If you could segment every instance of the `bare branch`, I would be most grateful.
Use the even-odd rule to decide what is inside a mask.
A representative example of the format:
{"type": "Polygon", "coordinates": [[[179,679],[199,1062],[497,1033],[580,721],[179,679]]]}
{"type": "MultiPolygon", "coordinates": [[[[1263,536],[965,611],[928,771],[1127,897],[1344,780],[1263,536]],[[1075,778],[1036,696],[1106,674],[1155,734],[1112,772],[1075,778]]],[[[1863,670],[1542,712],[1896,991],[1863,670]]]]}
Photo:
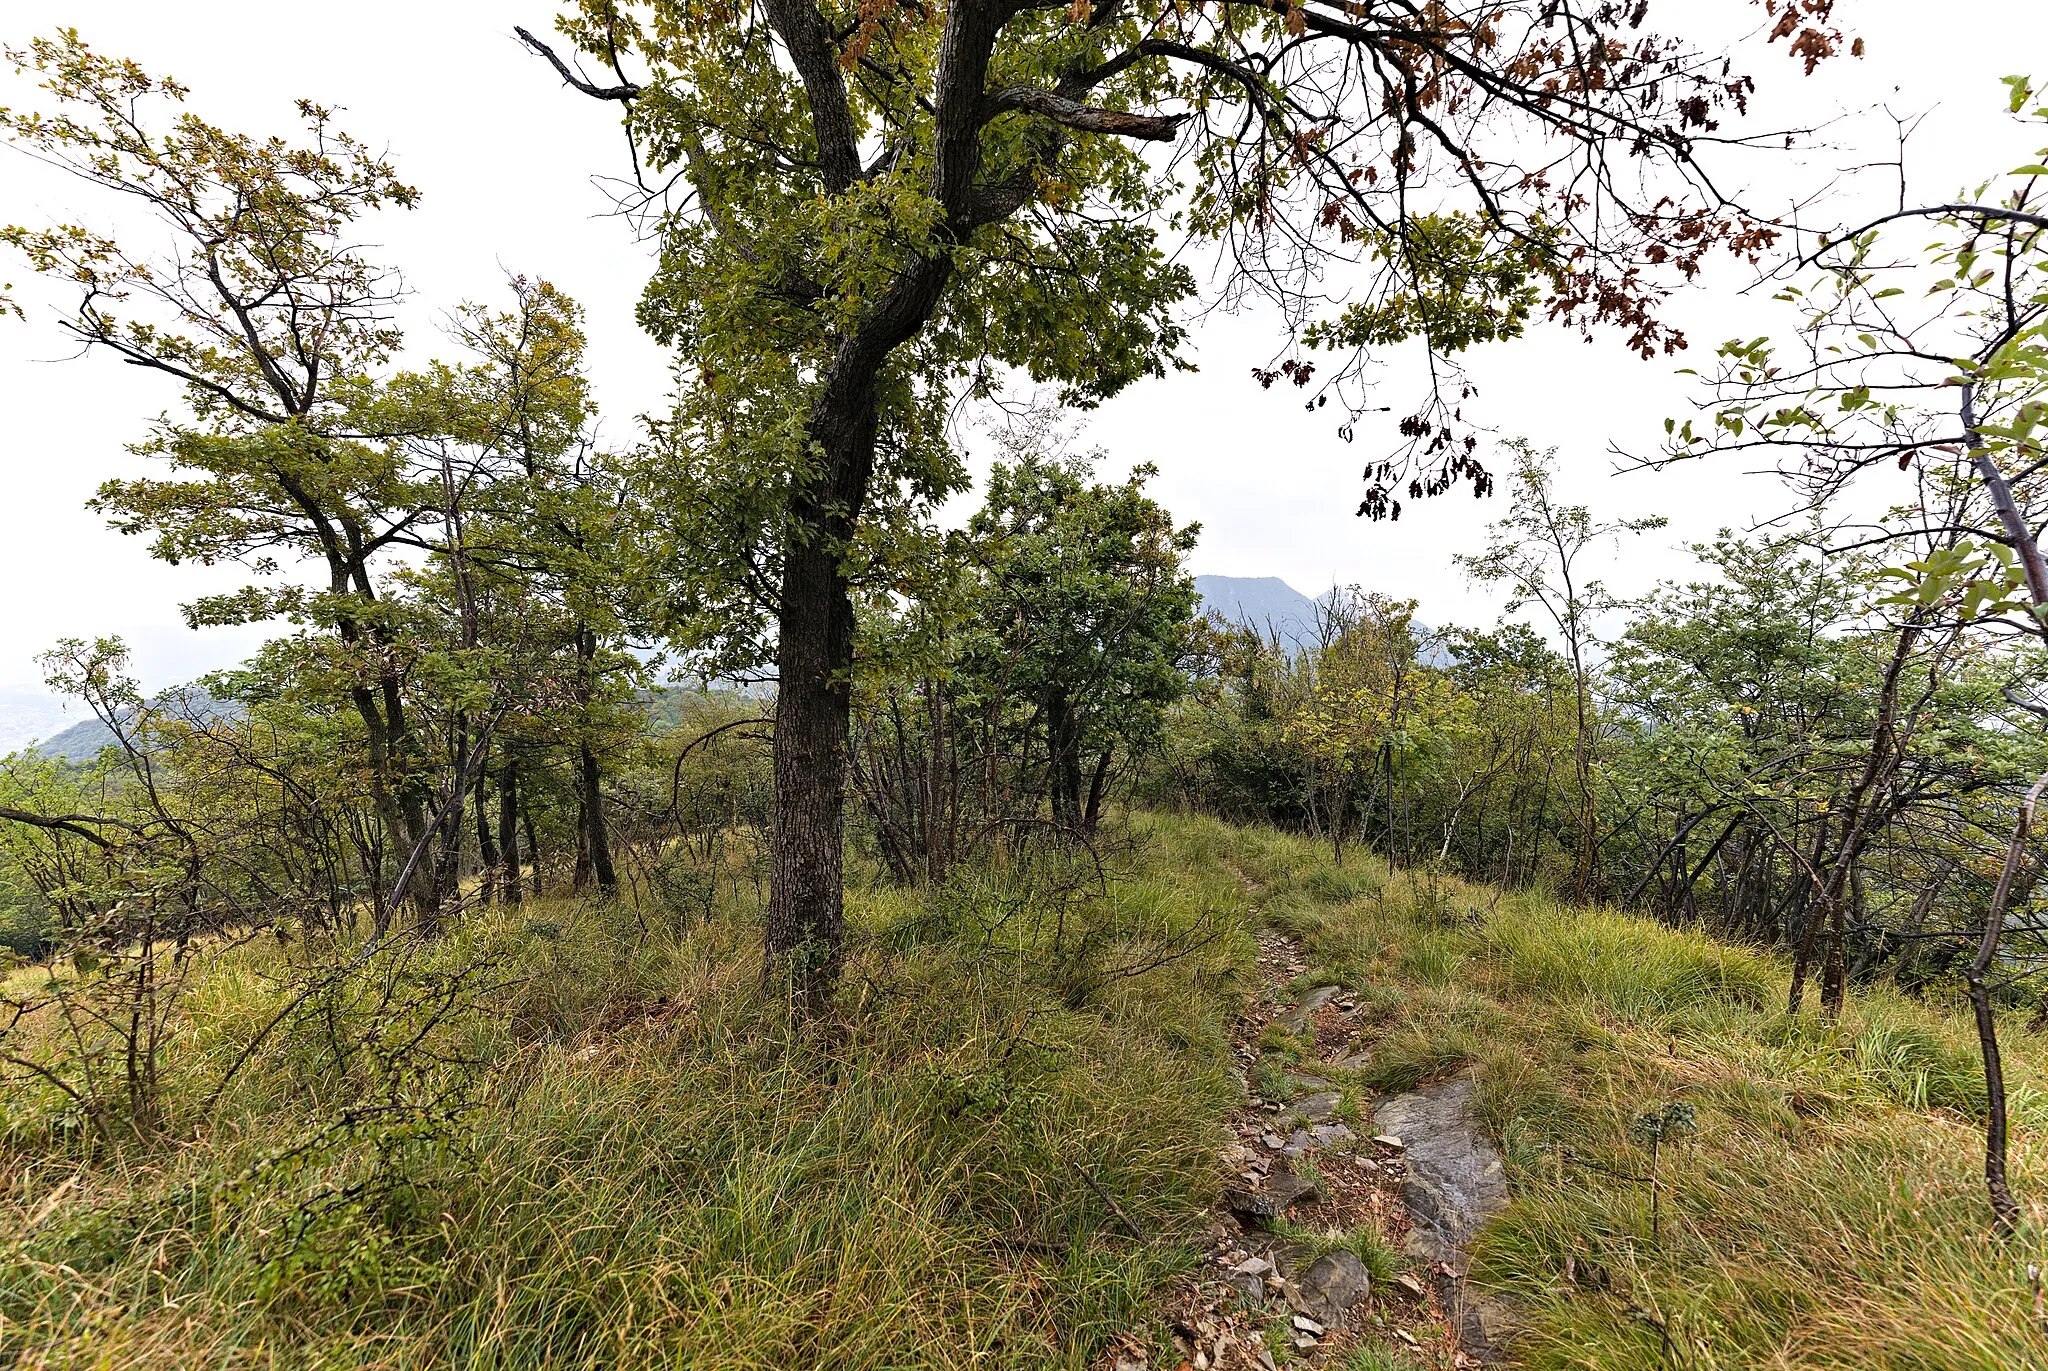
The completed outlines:
{"type": "Polygon", "coordinates": [[[563,61],[549,45],[539,40],[523,27],[515,26],[514,33],[529,48],[546,59],[555,69],[566,84],[595,99],[628,102],[643,94],[643,86],[626,80],[618,85],[602,87],[582,76],[563,61]]]}

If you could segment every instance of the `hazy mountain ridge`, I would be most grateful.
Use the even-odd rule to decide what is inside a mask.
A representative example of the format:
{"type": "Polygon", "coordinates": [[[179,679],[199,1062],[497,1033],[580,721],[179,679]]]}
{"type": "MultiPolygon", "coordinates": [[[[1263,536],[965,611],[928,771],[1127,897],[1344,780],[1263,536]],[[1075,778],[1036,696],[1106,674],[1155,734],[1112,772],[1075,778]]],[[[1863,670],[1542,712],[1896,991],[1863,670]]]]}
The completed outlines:
{"type": "Polygon", "coordinates": [[[21,685],[0,687],[0,755],[19,750],[39,740],[48,742],[73,731],[82,723],[96,723],[82,705],[60,698],[37,686],[21,685]]]}
{"type": "MultiPolygon", "coordinates": [[[[1237,577],[1202,575],[1194,578],[1203,613],[1222,622],[1248,627],[1293,652],[1316,646],[1319,640],[1317,621],[1319,609],[1340,592],[1333,588],[1314,598],[1304,594],[1277,577],[1237,577]]],[[[1419,659],[1427,665],[1446,666],[1454,659],[1441,645],[1430,644],[1419,659]]],[[[1432,630],[1418,619],[1410,625],[1419,639],[1429,639],[1432,630]]]]}
{"type": "MultiPolygon", "coordinates": [[[[8,694],[0,694],[0,756],[26,750],[31,744],[40,756],[78,763],[94,760],[104,748],[115,745],[118,738],[105,722],[85,711],[84,705],[44,694],[39,702],[32,688],[16,692],[24,701],[19,708],[8,694]],[[57,722],[76,720],[51,733],[35,721],[54,715],[57,722]]],[[[196,685],[158,695],[152,703],[163,705],[182,698],[181,710],[190,710],[202,717],[214,717],[231,708],[196,685]]]]}
{"type": "Polygon", "coordinates": [[[1242,577],[1198,575],[1194,583],[1204,614],[1230,624],[1248,627],[1293,649],[1315,642],[1316,602],[1277,577],[1242,577]]]}

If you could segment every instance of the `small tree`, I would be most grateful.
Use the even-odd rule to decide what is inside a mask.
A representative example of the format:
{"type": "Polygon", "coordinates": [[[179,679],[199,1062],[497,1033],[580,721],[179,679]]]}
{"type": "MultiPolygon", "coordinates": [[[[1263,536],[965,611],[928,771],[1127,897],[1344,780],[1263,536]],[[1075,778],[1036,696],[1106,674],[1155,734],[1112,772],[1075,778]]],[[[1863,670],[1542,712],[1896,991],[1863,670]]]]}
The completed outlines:
{"type": "MultiPolygon", "coordinates": [[[[1916,488],[1861,544],[1914,546],[1921,554],[1890,570],[1900,588],[1891,602],[1911,613],[1946,612],[1969,624],[2048,637],[2048,569],[2037,540],[2048,407],[2048,224],[2048,148],[2008,174],[1998,196],[1989,182],[1944,203],[1905,207],[1822,236],[1784,269],[1790,279],[1777,298],[1804,314],[1797,342],[1783,350],[1769,336],[1724,343],[1708,381],[1707,422],[1667,420],[1667,461],[1728,452],[1769,453],[1815,507],[1835,497],[1860,475],[1890,466],[1913,474],[1916,488]],[[1894,247],[1894,225],[1911,232],[1910,246],[1894,247]]],[[[2044,778],[2020,799],[2003,868],[1987,907],[1977,950],[1966,973],[1990,1099],[1984,1167],[1997,1232],[2011,1234],[2019,1213],[2006,1176],[2007,1108],[1990,981],[2044,778]]],[[[2009,111],[2035,128],[2048,124],[2048,109],[2027,77],[2006,77],[2009,111]]]]}
{"type": "MultiPolygon", "coordinates": [[[[239,561],[262,573],[308,558],[325,579],[310,595],[293,586],[257,585],[189,607],[193,625],[257,621],[287,611],[302,612],[332,634],[332,664],[362,725],[380,818],[397,849],[418,848],[429,833],[429,765],[403,696],[404,651],[377,586],[378,562],[394,548],[417,544],[437,505],[435,484],[411,462],[403,441],[421,418],[374,383],[401,341],[391,320],[400,282],[347,241],[358,218],[385,205],[410,206],[417,198],[388,162],[332,127],[330,111],[302,101],[303,142],[235,134],[179,110],[186,88],[95,52],[68,30],[6,54],[18,72],[34,72],[60,108],[54,116],[0,109],[0,131],[18,147],[149,213],[167,246],[144,253],[76,224],[0,228],[0,239],[24,253],[36,271],[76,287],[77,305],[62,326],[83,343],[181,384],[186,407],[137,449],[168,464],[174,477],[107,482],[93,504],[124,532],[152,534],[152,553],[168,563],[239,561]]],[[[414,903],[430,918],[441,894],[430,878],[414,883],[414,903]]]]}
{"type": "Polygon", "coordinates": [[[1094,832],[1116,765],[1156,738],[1161,711],[1182,689],[1181,663],[1196,603],[1193,582],[1182,561],[1199,536],[1199,525],[1175,526],[1169,513],[1144,492],[1157,469],[1138,465],[1121,485],[1091,484],[1089,462],[1028,456],[992,472],[987,499],[970,524],[970,535],[983,541],[989,563],[975,612],[969,668],[990,688],[1000,679],[1009,696],[1031,709],[1024,727],[1040,739],[1047,795],[1055,824],[1080,836],[1094,832]]]}
{"type": "Polygon", "coordinates": [[[1457,558],[1472,579],[1505,586],[1509,594],[1503,613],[1514,614],[1531,605],[1538,607],[1562,640],[1572,669],[1575,699],[1574,771],[1578,792],[1577,837],[1573,878],[1575,899],[1589,898],[1597,855],[1598,802],[1594,776],[1595,730],[1592,654],[1597,645],[1598,618],[1619,606],[1601,580],[1587,576],[1584,560],[1597,546],[1667,525],[1663,517],[1599,521],[1586,506],[1560,504],[1553,490],[1555,452],[1539,454],[1524,440],[1508,443],[1515,457],[1510,514],[1494,525],[1486,552],[1457,558]]]}

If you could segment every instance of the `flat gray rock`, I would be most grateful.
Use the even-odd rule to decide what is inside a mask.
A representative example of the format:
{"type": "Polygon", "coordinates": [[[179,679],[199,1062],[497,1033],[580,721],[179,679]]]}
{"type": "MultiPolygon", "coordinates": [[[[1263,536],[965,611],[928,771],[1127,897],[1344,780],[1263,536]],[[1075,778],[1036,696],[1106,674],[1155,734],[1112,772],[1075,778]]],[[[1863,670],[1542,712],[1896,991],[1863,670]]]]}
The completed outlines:
{"type": "Polygon", "coordinates": [[[1280,1020],[1281,1025],[1287,1032],[1299,1034],[1305,1031],[1311,1016],[1330,1002],[1340,992],[1340,987],[1332,985],[1313,988],[1300,1002],[1286,1013],[1280,1020]]]}
{"type": "Polygon", "coordinates": [[[1223,1205],[1243,1223],[1254,1228],[1264,1229],[1296,1202],[1313,1195],[1316,1189],[1313,1183],[1287,1170],[1275,1170],[1266,1178],[1262,1187],[1257,1189],[1235,1188],[1226,1189],[1222,1194],[1223,1205]]]}
{"type": "Polygon", "coordinates": [[[1367,1296],[1370,1288],[1369,1274],[1356,1254],[1346,1249],[1338,1249],[1318,1259],[1299,1277],[1298,1285],[1307,1314],[1326,1325],[1335,1326],[1341,1324],[1347,1312],[1367,1296]]]}
{"type": "Polygon", "coordinates": [[[1460,1281],[1453,1317],[1462,1351],[1483,1365],[1498,1365],[1506,1360],[1507,1345],[1517,1321],[1513,1307],[1500,1298],[1472,1290],[1460,1281]]]}
{"type": "Polygon", "coordinates": [[[1287,1085],[1297,1092],[1307,1093],[1327,1091],[1333,1088],[1333,1083],[1322,1077],[1296,1071],[1285,1072],[1284,1079],[1287,1085]]]}
{"type": "Polygon", "coordinates": [[[1334,1090],[1325,1090],[1298,1099],[1280,1113],[1281,1123],[1315,1124],[1327,1121],[1335,1115],[1342,1102],[1341,1092],[1334,1090]]]}
{"type": "Polygon", "coordinates": [[[1402,1139],[1407,1170],[1403,1196],[1413,1222],[1409,1243],[1415,1254],[1429,1261],[1446,1261],[1463,1272],[1463,1248],[1475,1230],[1509,1203],[1502,1159],[1491,1143],[1480,1135],[1469,1119],[1472,1090],[1470,1081],[1462,1077],[1378,1102],[1372,1122],[1378,1133],[1402,1139]]]}
{"type": "Polygon", "coordinates": [[[1335,1145],[1352,1137],[1352,1131],[1343,1123],[1328,1123],[1295,1129],[1281,1149],[1282,1154],[1290,1158],[1296,1158],[1313,1151],[1335,1145]]]}
{"type": "Polygon", "coordinates": [[[1465,1286],[1466,1246],[1477,1229],[1510,1202],[1501,1155],[1471,1122],[1471,1081],[1462,1077],[1378,1102],[1372,1122],[1381,1135],[1400,1138],[1406,1170],[1403,1200],[1413,1222],[1406,1245],[1411,1255],[1432,1263],[1443,1262],[1452,1274],[1444,1303],[1451,1312],[1462,1350],[1481,1364],[1499,1364],[1516,1319],[1509,1302],[1465,1286]]]}
{"type": "Polygon", "coordinates": [[[1238,1188],[1230,1188],[1223,1191],[1222,1200],[1225,1207],[1244,1224],[1256,1228],[1266,1228],[1282,1211],[1282,1206],[1276,1205],[1271,1197],[1263,1192],[1238,1188]]]}
{"type": "Polygon", "coordinates": [[[1261,1275],[1232,1271],[1224,1275],[1224,1284],[1234,1291],[1240,1300],[1253,1307],[1261,1307],[1265,1301],[1265,1287],[1261,1275]]]}
{"type": "Polygon", "coordinates": [[[1316,1187],[1312,1182],[1287,1170],[1276,1170],[1267,1177],[1264,1188],[1265,1192],[1282,1210],[1298,1201],[1315,1193],[1316,1187]]]}

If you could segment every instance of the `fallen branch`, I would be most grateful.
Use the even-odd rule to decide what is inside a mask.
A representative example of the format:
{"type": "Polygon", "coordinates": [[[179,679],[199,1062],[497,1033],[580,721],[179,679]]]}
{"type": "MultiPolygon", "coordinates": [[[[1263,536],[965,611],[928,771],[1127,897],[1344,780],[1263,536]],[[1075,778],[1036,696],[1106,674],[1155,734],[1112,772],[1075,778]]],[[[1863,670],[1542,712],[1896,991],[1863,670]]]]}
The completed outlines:
{"type": "Polygon", "coordinates": [[[1096,1196],[1101,1199],[1125,1230],[1135,1239],[1141,1242],[1145,1240],[1144,1234],[1096,1179],[1090,1169],[1077,1161],[1074,1167],[1096,1196]]]}

